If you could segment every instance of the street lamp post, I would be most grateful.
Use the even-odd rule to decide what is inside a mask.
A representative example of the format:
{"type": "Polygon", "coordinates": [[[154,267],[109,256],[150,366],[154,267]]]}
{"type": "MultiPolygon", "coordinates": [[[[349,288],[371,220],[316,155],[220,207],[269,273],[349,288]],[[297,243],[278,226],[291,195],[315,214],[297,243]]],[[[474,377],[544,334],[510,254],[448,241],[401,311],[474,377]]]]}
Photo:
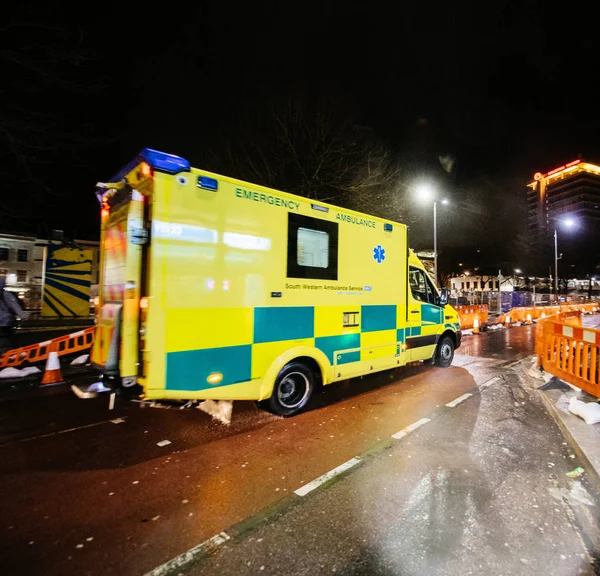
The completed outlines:
{"type": "MultiPolygon", "coordinates": [[[[417,192],[419,193],[420,199],[425,201],[433,199],[433,236],[434,250],[433,248],[434,256],[434,280],[437,285],[438,283],[438,262],[437,239],[437,207],[438,201],[435,196],[434,190],[428,184],[423,184],[418,187],[417,192]]],[[[440,202],[445,205],[448,204],[448,200],[443,198],[440,202]]]]}
{"type": "Polygon", "coordinates": [[[555,293],[555,304],[558,303],[558,247],[557,230],[555,227],[554,232],[554,238],[555,260],[555,270],[554,285],[555,293]]]}
{"type": "MultiPolygon", "coordinates": [[[[555,226],[554,231],[554,241],[555,271],[554,285],[555,297],[555,303],[559,303],[558,290],[558,260],[562,257],[562,253],[559,257],[558,250],[558,241],[557,226],[555,226]]],[[[568,218],[564,220],[560,220],[556,219],[556,221],[561,223],[568,227],[572,227],[575,223],[574,219],[568,218]]]]}
{"type": "Polygon", "coordinates": [[[437,285],[438,282],[438,268],[437,261],[438,263],[437,242],[437,202],[438,201],[434,200],[433,205],[433,225],[434,247],[434,280],[437,285]]]}

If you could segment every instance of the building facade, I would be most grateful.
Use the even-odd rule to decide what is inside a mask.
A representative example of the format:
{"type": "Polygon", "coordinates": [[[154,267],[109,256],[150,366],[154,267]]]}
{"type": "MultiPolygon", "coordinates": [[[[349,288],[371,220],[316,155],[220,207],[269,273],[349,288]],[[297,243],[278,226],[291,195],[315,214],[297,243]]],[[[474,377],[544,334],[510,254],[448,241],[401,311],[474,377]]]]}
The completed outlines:
{"type": "MultiPolygon", "coordinates": [[[[450,278],[450,289],[452,294],[458,294],[472,292],[491,292],[498,291],[498,277],[464,274],[450,278]]],[[[501,291],[513,291],[518,284],[518,279],[513,277],[502,277],[501,291]]]]}
{"type": "Polygon", "coordinates": [[[553,231],[557,226],[557,221],[568,217],[577,221],[577,227],[594,233],[600,224],[600,166],[577,159],[554,169],[545,174],[540,172],[536,173],[532,182],[528,183],[527,204],[528,229],[531,241],[540,246],[551,242],[553,231]]]}
{"type": "MultiPolygon", "coordinates": [[[[41,305],[44,271],[48,241],[38,239],[34,236],[0,233],[0,277],[6,278],[6,289],[17,294],[26,309],[33,310],[41,309],[41,305]]],[[[93,254],[92,273],[92,285],[91,298],[95,296],[97,291],[99,268],[99,241],[75,240],[75,244],[80,247],[92,250],[93,254]]]]}

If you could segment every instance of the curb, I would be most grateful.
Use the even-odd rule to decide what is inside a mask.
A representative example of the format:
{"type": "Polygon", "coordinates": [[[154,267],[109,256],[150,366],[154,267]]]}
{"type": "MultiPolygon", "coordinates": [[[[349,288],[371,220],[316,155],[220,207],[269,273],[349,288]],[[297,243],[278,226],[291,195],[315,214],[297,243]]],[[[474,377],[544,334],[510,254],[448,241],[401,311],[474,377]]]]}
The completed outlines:
{"type": "Polygon", "coordinates": [[[541,388],[537,387],[534,389],[542,401],[546,408],[557,424],[567,440],[572,446],[577,456],[580,460],[584,468],[590,482],[599,493],[600,491],[600,473],[592,464],[585,452],[581,447],[574,436],[563,421],[561,415],[555,405],[547,396],[541,388]]]}

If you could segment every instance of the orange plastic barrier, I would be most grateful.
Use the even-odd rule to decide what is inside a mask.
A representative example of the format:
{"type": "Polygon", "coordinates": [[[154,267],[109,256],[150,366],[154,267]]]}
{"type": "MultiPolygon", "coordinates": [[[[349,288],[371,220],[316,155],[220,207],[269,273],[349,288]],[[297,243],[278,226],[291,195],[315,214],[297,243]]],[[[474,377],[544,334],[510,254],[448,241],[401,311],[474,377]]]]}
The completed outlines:
{"type": "Polygon", "coordinates": [[[93,346],[95,328],[91,327],[80,331],[43,342],[7,351],[0,358],[0,369],[7,367],[17,367],[24,363],[35,363],[47,360],[52,344],[56,344],[56,350],[59,356],[85,351],[93,346]]]}
{"type": "Polygon", "coordinates": [[[508,317],[511,324],[527,322],[529,316],[532,321],[558,314],[566,312],[579,312],[587,314],[596,313],[600,311],[600,306],[596,303],[588,303],[584,304],[564,304],[553,306],[519,307],[513,308],[508,312],[499,316],[494,323],[499,324],[505,324],[508,317]]]}
{"type": "Polygon", "coordinates": [[[547,372],[595,396],[600,398],[600,330],[583,327],[581,325],[580,310],[545,319],[538,324],[536,336],[536,349],[538,366],[542,367],[547,372]]]}
{"type": "Polygon", "coordinates": [[[480,328],[487,324],[488,320],[488,305],[474,305],[472,306],[454,306],[454,308],[458,313],[460,319],[461,329],[470,329],[474,327],[476,318],[478,320],[479,328],[480,328]]]}

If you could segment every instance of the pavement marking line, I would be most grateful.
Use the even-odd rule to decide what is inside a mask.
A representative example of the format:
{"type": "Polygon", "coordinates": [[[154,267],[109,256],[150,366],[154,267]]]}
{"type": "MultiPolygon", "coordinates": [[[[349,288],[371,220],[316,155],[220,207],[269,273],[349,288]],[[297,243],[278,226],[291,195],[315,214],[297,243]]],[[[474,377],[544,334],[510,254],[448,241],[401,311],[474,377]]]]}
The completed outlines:
{"type": "MultiPolygon", "coordinates": [[[[28,438],[20,439],[19,442],[26,442],[34,440],[53,436],[67,433],[97,426],[104,424],[113,423],[113,420],[98,422],[78,427],[62,430],[28,438]]],[[[124,416],[123,420],[124,422],[125,418],[124,416]]]]}
{"type": "Polygon", "coordinates": [[[155,568],[144,575],[146,576],[165,576],[179,569],[183,569],[196,561],[198,557],[202,556],[218,547],[230,539],[230,536],[226,532],[222,532],[216,535],[192,548],[180,555],[155,568]]]}
{"type": "Polygon", "coordinates": [[[501,378],[497,376],[490,379],[480,385],[480,388],[486,388],[491,385],[501,380],[501,378]]]}
{"type": "Polygon", "coordinates": [[[359,457],[355,457],[333,469],[307,484],[296,490],[295,489],[295,494],[299,496],[304,496],[306,495],[321,485],[329,480],[351,468],[360,462],[359,457]]]}
{"type": "Polygon", "coordinates": [[[446,404],[446,406],[451,408],[455,407],[459,404],[467,399],[473,395],[470,393],[465,393],[452,401],[446,404]]]}
{"type": "Polygon", "coordinates": [[[398,432],[392,435],[392,438],[396,439],[400,439],[425,424],[431,421],[429,418],[423,418],[405,428],[398,432]]]}

